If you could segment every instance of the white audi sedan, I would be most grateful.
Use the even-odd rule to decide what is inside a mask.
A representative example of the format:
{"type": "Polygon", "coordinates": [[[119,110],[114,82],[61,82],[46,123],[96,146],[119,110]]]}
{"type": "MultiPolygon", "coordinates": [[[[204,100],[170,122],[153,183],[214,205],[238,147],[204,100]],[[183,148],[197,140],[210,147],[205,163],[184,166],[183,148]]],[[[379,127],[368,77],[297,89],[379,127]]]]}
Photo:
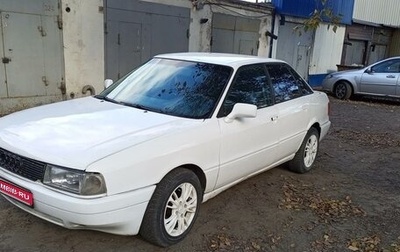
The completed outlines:
{"type": "Polygon", "coordinates": [[[320,140],[326,135],[330,126],[328,99],[325,93],[315,91],[288,65],[282,61],[251,56],[205,53],[160,54],[108,87],[99,95],[42,106],[11,114],[0,119],[0,194],[16,206],[43,219],[64,227],[74,229],[89,229],[124,235],[140,235],[145,239],[159,246],[169,246],[182,240],[192,228],[199,211],[200,203],[204,202],[230,187],[252,176],[284,163],[294,172],[305,173],[311,169],[316,159],[320,140]]]}

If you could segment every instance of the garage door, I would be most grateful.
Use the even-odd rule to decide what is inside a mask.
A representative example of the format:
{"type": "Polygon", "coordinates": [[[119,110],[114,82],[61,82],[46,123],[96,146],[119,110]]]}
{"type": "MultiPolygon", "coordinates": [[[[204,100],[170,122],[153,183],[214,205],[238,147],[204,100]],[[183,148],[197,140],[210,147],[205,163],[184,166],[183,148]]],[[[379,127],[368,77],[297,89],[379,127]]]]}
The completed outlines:
{"type": "Polygon", "coordinates": [[[280,26],[278,35],[277,46],[276,58],[283,60],[289,63],[304,79],[308,80],[309,65],[312,49],[314,32],[305,32],[303,31],[301,35],[295,30],[298,24],[289,22],[285,22],[285,24],[280,26]]]}
{"type": "Polygon", "coordinates": [[[213,14],[212,35],[212,52],[228,53],[232,53],[252,55],[257,55],[258,51],[259,32],[260,24],[260,20],[256,19],[252,19],[217,13],[213,14]]]}
{"type": "Polygon", "coordinates": [[[12,1],[2,3],[0,15],[1,16],[0,37],[0,55],[1,59],[0,72],[0,98],[29,97],[36,96],[57,95],[61,94],[60,88],[63,81],[63,64],[61,31],[58,26],[58,1],[54,0],[38,1],[22,0],[15,3],[12,1]]]}
{"type": "Polygon", "coordinates": [[[153,56],[161,53],[180,52],[188,51],[188,35],[190,19],[190,9],[160,4],[150,3],[138,1],[130,1],[115,0],[106,2],[106,37],[106,77],[115,80],[123,76],[130,70],[145,62],[153,56]]]}

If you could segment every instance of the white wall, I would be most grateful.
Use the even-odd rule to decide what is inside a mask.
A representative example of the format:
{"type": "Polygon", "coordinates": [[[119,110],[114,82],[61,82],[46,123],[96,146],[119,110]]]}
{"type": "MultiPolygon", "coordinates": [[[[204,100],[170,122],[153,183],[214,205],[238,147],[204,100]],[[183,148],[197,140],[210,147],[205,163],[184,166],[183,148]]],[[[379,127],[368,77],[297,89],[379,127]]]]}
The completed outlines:
{"type": "MultiPolygon", "coordinates": [[[[93,86],[97,94],[103,90],[104,76],[104,37],[103,0],[61,0],[62,4],[63,33],[64,49],[65,72],[66,92],[67,99],[71,98],[85,96],[82,92],[82,88],[86,85],[93,86]]],[[[85,94],[90,96],[90,91],[85,94]]]]}
{"type": "Polygon", "coordinates": [[[310,75],[315,74],[324,74],[330,72],[337,71],[336,65],[340,64],[345,34],[346,26],[338,26],[336,33],[333,32],[332,27],[328,30],[328,24],[321,24],[319,28],[315,31],[315,37],[312,55],[310,63],[310,67],[309,71],[310,75]]]}

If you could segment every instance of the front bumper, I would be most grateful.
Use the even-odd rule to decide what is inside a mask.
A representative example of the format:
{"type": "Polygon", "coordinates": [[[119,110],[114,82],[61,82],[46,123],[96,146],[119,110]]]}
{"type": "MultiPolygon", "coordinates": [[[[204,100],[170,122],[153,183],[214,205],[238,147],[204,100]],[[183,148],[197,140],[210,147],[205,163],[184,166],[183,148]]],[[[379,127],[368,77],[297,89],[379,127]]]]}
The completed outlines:
{"type": "Polygon", "coordinates": [[[20,208],[36,216],[58,225],[71,229],[88,229],[123,235],[137,235],[148,203],[155,189],[155,185],[136,190],[115,195],[100,197],[102,198],[83,198],[58,192],[46,186],[39,182],[35,182],[18,177],[14,174],[0,168],[0,177],[18,186],[22,187],[31,191],[33,195],[34,206],[30,207],[8,196],[1,194],[9,201],[20,208]]]}
{"type": "Polygon", "coordinates": [[[334,86],[338,79],[334,77],[330,77],[330,78],[327,77],[323,80],[322,85],[322,90],[325,91],[329,92],[333,92],[334,86]]]}

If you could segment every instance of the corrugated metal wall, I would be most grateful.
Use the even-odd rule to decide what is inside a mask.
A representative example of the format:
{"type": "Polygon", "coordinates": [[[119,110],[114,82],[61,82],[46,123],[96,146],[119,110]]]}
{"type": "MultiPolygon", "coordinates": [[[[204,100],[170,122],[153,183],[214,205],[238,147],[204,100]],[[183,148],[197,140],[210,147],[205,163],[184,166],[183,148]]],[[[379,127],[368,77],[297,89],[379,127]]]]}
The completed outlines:
{"type": "Polygon", "coordinates": [[[387,0],[383,1],[369,0],[355,0],[353,19],[358,20],[391,26],[400,26],[400,0],[387,0]]]}
{"type": "MultiPolygon", "coordinates": [[[[273,5],[275,6],[278,13],[285,15],[289,15],[299,17],[308,18],[315,9],[320,9],[322,4],[318,1],[312,0],[272,0],[273,5]]],[[[340,23],[345,24],[351,24],[354,4],[354,0],[327,0],[326,6],[332,9],[336,15],[341,15],[341,19],[340,23]]]]}

